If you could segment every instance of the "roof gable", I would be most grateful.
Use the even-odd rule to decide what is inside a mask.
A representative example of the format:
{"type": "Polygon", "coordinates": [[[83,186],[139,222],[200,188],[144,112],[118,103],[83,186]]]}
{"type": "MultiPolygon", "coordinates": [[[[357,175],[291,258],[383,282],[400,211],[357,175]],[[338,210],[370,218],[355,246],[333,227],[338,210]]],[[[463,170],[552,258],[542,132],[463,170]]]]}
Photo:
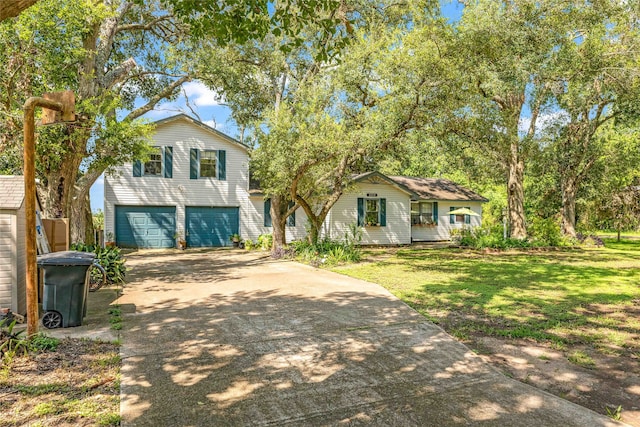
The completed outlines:
{"type": "Polygon", "coordinates": [[[366,182],[375,183],[384,183],[390,185],[403,192],[408,194],[412,197],[418,197],[413,191],[402,184],[379,172],[368,172],[353,177],[353,182],[357,182],[362,183],[366,182]]]}
{"type": "Polygon", "coordinates": [[[0,176],[0,209],[17,210],[22,206],[24,198],[24,176],[0,176]]]}
{"type": "Polygon", "coordinates": [[[205,124],[200,121],[193,118],[185,114],[182,113],[162,119],[161,119],[153,123],[157,126],[165,125],[170,124],[177,121],[183,121],[200,128],[216,136],[221,138],[230,143],[248,152],[249,147],[245,145],[236,139],[205,124]]]}

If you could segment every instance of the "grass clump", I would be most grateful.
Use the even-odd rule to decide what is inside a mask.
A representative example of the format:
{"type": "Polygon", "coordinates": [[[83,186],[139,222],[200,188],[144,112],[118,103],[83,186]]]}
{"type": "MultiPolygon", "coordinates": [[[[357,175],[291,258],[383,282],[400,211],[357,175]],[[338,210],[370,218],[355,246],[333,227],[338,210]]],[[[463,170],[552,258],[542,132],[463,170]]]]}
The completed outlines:
{"type": "Polygon", "coordinates": [[[577,350],[568,356],[568,360],[573,363],[577,365],[582,367],[591,369],[591,368],[595,367],[595,363],[592,357],[587,354],[583,351],[577,350]]]}
{"type": "Polygon", "coordinates": [[[122,328],[122,312],[119,306],[114,306],[108,310],[110,317],[109,321],[112,329],[117,330],[121,330],[122,328]]]}
{"type": "Polygon", "coordinates": [[[324,265],[331,266],[345,263],[358,262],[361,258],[361,252],[359,248],[354,245],[346,244],[342,242],[336,242],[329,240],[324,240],[314,245],[307,242],[292,242],[291,247],[294,258],[306,263],[316,266],[324,265]]]}

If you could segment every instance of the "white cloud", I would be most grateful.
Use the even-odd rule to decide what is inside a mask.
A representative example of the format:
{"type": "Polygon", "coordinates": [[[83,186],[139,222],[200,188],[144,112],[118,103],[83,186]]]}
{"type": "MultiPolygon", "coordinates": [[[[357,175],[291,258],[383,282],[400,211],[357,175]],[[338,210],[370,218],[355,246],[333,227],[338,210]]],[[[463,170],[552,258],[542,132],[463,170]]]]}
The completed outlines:
{"type": "MultiPolygon", "coordinates": [[[[539,135],[550,127],[558,124],[563,125],[569,122],[569,118],[568,114],[564,111],[554,111],[556,112],[545,113],[538,116],[536,123],[536,135],[539,135]]],[[[531,117],[522,117],[519,122],[519,129],[520,133],[527,133],[529,129],[531,122],[531,117]]]]}
{"type": "Polygon", "coordinates": [[[224,100],[222,96],[205,86],[202,82],[196,81],[192,81],[184,84],[182,89],[189,99],[190,103],[194,104],[198,107],[216,106],[221,104],[224,100]]]}
{"type": "Polygon", "coordinates": [[[211,120],[206,120],[202,122],[205,124],[219,131],[224,133],[227,128],[225,124],[220,122],[213,119],[211,120]]]}

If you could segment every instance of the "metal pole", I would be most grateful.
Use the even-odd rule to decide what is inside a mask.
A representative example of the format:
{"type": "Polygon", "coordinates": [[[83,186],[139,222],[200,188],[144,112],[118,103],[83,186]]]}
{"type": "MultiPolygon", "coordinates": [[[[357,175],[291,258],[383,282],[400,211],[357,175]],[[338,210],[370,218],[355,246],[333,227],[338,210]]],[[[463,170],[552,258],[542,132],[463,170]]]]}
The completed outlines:
{"type": "Polygon", "coordinates": [[[26,228],[26,293],[27,315],[27,337],[37,334],[39,317],[38,308],[37,274],[36,255],[37,251],[36,242],[36,196],[35,173],[35,108],[39,106],[58,111],[63,111],[64,104],[38,97],[31,97],[24,103],[24,180],[26,228]]]}

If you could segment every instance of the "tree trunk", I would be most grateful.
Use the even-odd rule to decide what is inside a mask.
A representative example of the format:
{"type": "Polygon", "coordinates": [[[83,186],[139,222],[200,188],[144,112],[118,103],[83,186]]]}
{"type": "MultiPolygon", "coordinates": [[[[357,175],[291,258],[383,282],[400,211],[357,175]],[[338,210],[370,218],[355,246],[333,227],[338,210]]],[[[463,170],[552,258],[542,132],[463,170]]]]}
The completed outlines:
{"type": "Polygon", "coordinates": [[[331,203],[327,206],[326,204],[321,210],[319,214],[316,214],[308,203],[302,197],[298,196],[297,200],[300,205],[306,213],[309,223],[310,227],[308,235],[309,241],[312,245],[317,245],[320,237],[320,231],[323,224],[327,216],[330,209],[335,202],[331,203]]]}
{"type": "Polygon", "coordinates": [[[621,227],[618,227],[617,232],[617,242],[620,242],[621,238],[621,227]]]}
{"type": "Polygon", "coordinates": [[[85,222],[84,227],[85,243],[92,245],[96,244],[95,231],[93,221],[93,216],[91,208],[90,196],[87,194],[84,205],[84,215],[83,217],[85,222]]]}
{"type": "Polygon", "coordinates": [[[94,240],[93,233],[93,226],[91,214],[89,194],[88,190],[83,190],[76,187],[74,190],[74,195],[73,199],[69,205],[69,215],[70,237],[72,243],[79,243],[92,244],[94,240]]]}
{"type": "Polygon", "coordinates": [[[284,217],[284,213],[286,213],[286,204],[282,196],[273,196],[270,198],[271,202],[270,211],[272,222],[272,235],[273,239],[272,244],[272,252],[282,248],[286,245],[286,217],[284,217]]]}
{"type": "Polygon", "coordinates": [[[575,222],[576,216],[576,212],[575,208],[576,204],[576,199],[577,187],[574,180],[569,178],[564,178],[562,184],[562,218],[561,229],[563,234],[570,237],[576,237],[575,222]]]}
{"type": "Polygon", "coordinates": [[[319,218],[314,218],[312,221],[310,218],[310,222],[309,239],[311,244],[313,245],[317,245],[319,240],[320,230],[323,220],[318,223],[315,221],[319,221],[319,218]]]}
{"type": "Polygon", "coordinates": [[[525,224],[524,203],[524,162],[518,154],[518,142],[512,142],[510,147],[511,151],[511,155],[509,159],[508,188],[508,210],[510,237],[517,239],[525,239],[527,235],[525,224]]]}

